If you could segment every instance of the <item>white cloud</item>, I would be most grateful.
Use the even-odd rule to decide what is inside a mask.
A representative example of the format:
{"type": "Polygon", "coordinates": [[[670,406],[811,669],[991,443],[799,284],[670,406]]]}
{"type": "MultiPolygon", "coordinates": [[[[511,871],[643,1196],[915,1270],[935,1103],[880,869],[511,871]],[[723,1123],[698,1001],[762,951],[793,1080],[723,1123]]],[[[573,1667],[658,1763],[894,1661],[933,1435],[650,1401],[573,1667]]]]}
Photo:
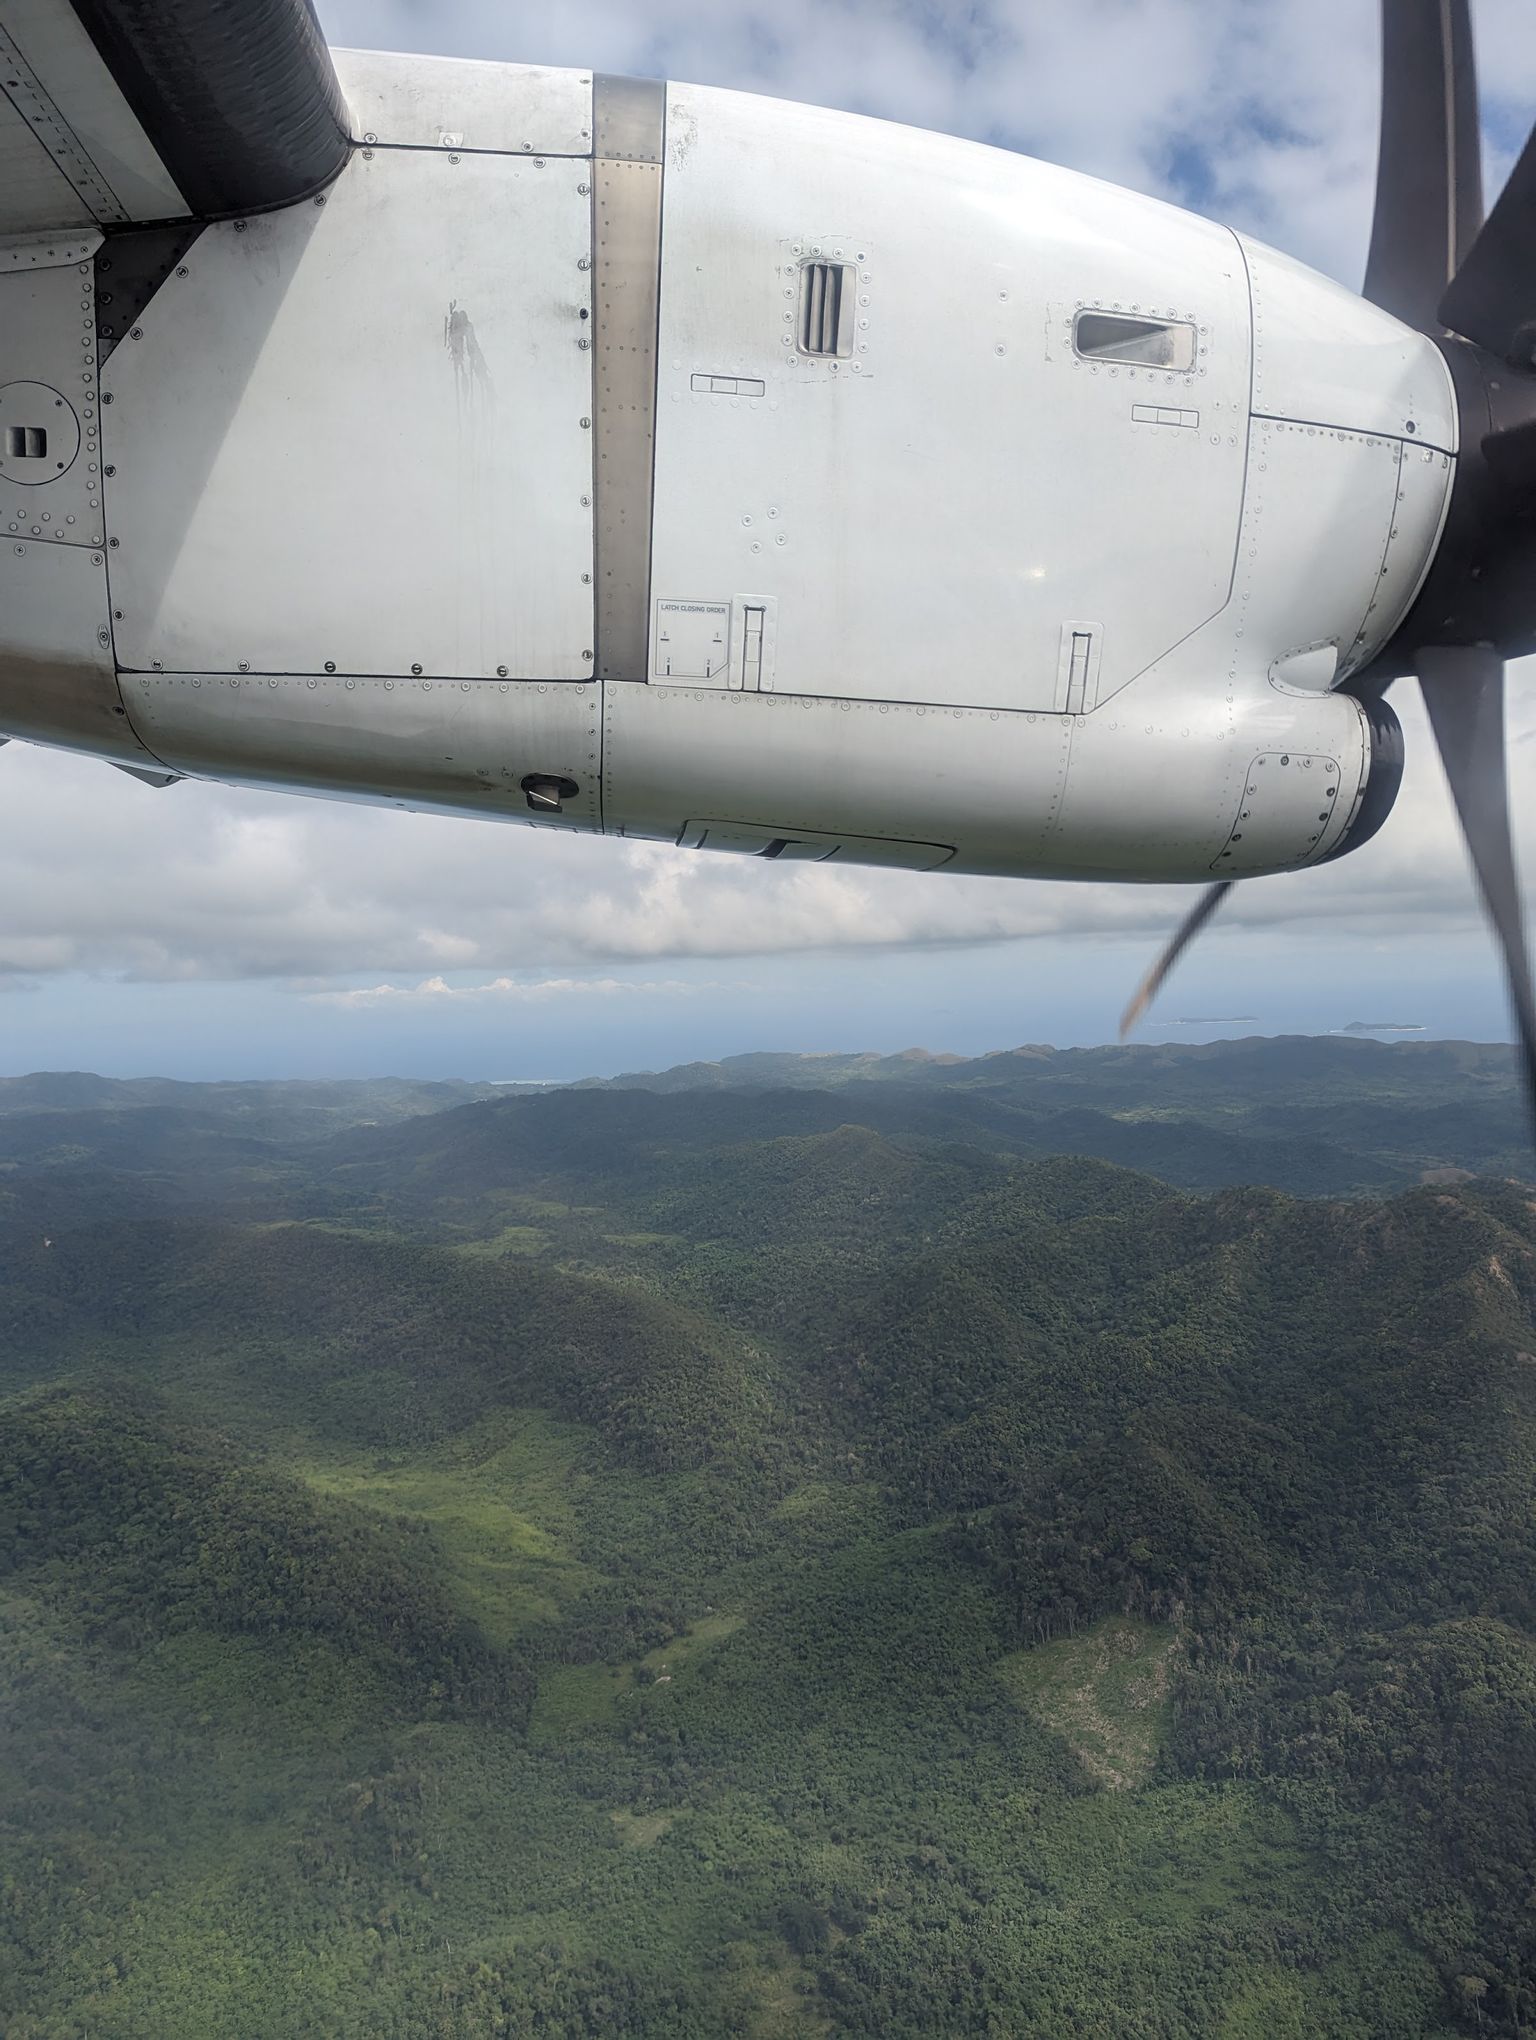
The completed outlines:
{"type": "MultiPolygon", "coordinates": [[[[393,985],[482,973],[517,987],[552,977],[551,969],[661,960],[983,942],[1074,934],[1101,940],[1132,933],[1150,941],[1183,913],[1191,895],[1183,888],[980,879],[761,861],[186,783],[158,792],[94,762],[15,744],[0,752],[0,856],[8,878],[0,923],[0,976],[86,970],[163,981],[276,978],[317,990],[376,974],[393,985]]],[[[1377,934],[1467,919],[1473,911],[1463,858],[1415,689],[1405,684],[1394,696],[1407,733],[1409,764],[1399,808],[1375,842],[1330,867],[1243,885],[1223,915],[1235,923],[1302,923],[1377,934]]],[[[1512,763],[1516,815],[1536,805],[1536,744],[1517,742],[1512,763]]],[[[1513,687],[1517,735],[1536,734],[1536,664],[1528,665],[1513,687]]]]}
{"type": "Polygon", "coordinates": [[[653,981],[583,978],[517,980],[503,976],[482,984],[450,985],[440,974],[409,987],[383,983],[374,986],[308,994],[315,1002],[356,1009],[387,1004],[397,1007],[410,1004],[435,1005],[448,1001],[530,1004],[589,998],[608,999],[633,996],[689,997],[723,988],[717,985],[676,980],[653,981]]]}

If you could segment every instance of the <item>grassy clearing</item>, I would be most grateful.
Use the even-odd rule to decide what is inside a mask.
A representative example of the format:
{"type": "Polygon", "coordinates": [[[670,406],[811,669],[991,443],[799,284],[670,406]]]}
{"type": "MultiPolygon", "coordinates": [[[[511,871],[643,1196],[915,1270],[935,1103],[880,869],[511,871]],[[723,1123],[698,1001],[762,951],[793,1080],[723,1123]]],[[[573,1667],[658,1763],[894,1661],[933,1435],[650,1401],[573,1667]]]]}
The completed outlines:
{"type": "Polygon", "coordinates": [[[524,1224],[506,1226],[492,1237],[460,1243],[455,1249],[461,1256],[480,1259],[500,1259],[508,1257],[535,1257],[544,1253],[551,1243],[548,1229],[524,1224]]]}
{"type": "Polygon", "coordinates": [[[1119,1791],[1141,1785],[1150,1775],[1170,1728],[1169,1670],[1176,1641],[1170,1628],[1112,1616],[1078,1636],[1008,1655],[998,1670],[1012,1696],[1067,1741],[1086,1770],[1100,1784],[1119,1791]]]}
{"type": "Polygon", "coordinates": [[[740,1613],[713,1612],[633,1663],[616,1666],[601,1664],[562,1665],[546,1668],[541,1675],[530,1728],[531,1737],[544,1744],[557,1744],[570,1736],[613,1731],[635,1718],[632,1711],[643,1697],[649,1706],[665,1708],[673,1690],[686,1691],[700,1665],[745,1623],[740,1613]]]}
{"type": "Polygon", "coordinates": [[[424,1460],[397,1463],[396,1456],[301,1461],[295,1468],[314,1488],[390,1516],[412,1516],[431,1525],[444,1561],[445,1577],[462,1612],[478,1623],[488,1640],[503,1648],[530,1625],[557,1620],[563,1607],[602,1578],[572,1553],[575,1518],[569,1483],[587,1436],[581,1429],[532,1412],[505,1412],[436,1449],[424,1460]]]}
{"type": "Polygon", "coordinates": [[[655,1842],[673,1826],[677,1816],[669,1812],[654,1812],[638,1814],[628,1809],[613,1809],[608,1815],[625,1847],[639,1848],[648,1846],[655,1842]]]}

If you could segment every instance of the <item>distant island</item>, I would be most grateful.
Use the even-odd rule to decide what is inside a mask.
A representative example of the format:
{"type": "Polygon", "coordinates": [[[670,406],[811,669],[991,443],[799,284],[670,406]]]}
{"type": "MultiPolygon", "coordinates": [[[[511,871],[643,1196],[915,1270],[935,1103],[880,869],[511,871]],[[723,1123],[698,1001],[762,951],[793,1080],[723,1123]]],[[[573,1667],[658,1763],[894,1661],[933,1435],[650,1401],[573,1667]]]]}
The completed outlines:
{"type": "Polygon", "coordinates": [[[1425,1031],[1423,1023],[1381,1022],[1354,1021],[1338,1032],[1351,1034],[1396,1033],[1419,1032],[1425,1031]]]}

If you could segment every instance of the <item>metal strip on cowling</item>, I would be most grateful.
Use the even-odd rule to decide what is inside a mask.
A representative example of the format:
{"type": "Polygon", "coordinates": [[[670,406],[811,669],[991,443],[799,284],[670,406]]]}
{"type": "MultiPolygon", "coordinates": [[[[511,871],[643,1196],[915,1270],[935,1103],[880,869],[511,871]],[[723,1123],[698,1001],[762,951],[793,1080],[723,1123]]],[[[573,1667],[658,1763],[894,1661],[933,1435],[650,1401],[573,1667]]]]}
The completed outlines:
{"type": "Polygon", "coordinates": [[[665,83],[596,74],[593,80],[593,204],[595,673],[600,681],[645,681],[648,675],[651,548],[666,92],[665,83]]]}

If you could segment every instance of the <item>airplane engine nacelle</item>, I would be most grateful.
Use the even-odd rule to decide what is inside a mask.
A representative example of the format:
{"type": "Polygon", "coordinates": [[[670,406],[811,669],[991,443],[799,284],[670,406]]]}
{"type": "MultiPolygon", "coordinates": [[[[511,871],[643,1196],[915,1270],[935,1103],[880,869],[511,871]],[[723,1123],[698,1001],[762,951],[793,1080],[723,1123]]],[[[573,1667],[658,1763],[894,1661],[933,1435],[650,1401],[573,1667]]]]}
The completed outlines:
{"type": "Polygon", "coordinates": [[[1446,366],[1432,343],[1274,252],[1170,207],[1004,152],[799,105],[569,72],[336,53],[355,146],[327,191],[253,216],[0,240],[0,730],[94,752],[163,778],[198,775],[761,855],[1006,873],[1186,880],[1294,868],[1352,847],[1395,790],[1388,728],[1337,688],[1386,642],[1421,585],[1445,516],[1457,422],[1446,366]]]}

